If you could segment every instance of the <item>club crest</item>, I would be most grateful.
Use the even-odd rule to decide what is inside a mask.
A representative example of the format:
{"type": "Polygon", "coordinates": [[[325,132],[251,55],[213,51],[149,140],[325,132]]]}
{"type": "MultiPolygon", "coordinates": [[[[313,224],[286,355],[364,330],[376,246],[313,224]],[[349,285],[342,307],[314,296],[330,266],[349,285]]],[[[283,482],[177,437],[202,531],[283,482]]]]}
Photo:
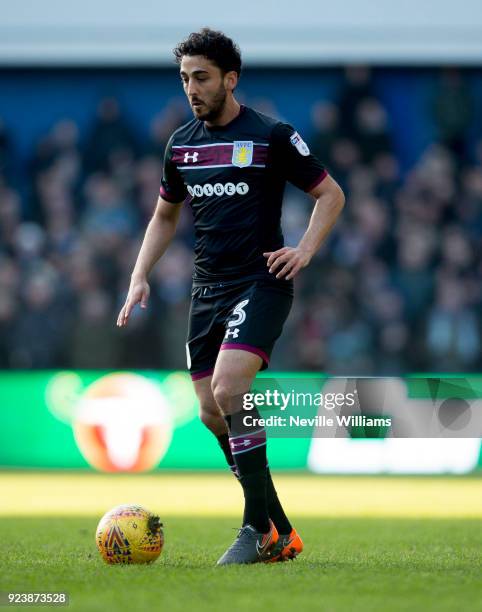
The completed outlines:
{"type": "Polygon", "coordinates": [[[253,151],[254,147],[252,141],[234,141],[233,146],[232,163],[234,166],[242,168],[251,165],[253,158],[253,151]]]}

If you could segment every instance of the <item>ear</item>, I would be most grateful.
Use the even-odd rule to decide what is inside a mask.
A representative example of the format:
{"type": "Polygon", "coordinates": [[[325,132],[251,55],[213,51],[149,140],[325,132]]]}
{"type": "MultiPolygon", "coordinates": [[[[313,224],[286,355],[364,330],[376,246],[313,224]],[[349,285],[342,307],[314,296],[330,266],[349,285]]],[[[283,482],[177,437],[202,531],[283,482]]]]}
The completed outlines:
{"type": "Polygon", "coordinates": [[[234,71],[230,71],[225,74],[224,79],[224,85],[226,90],[232,91],[236,88],[238,81],[238,76],[236,72],[234,71]]]}

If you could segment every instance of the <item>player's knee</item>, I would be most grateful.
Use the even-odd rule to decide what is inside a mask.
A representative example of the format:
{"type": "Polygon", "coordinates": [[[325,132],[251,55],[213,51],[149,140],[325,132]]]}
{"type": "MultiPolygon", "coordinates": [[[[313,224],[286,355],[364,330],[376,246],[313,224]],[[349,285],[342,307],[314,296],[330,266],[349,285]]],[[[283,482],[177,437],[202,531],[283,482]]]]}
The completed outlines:
{"type": "Polygon", "coordinates": [[[223,413],[228,413],[231,411],[229,410],[233,394],[233,393],[229,383],[225,378],[222,377],[214,379],[213,377],[212,386],[211,385],[213,395],[217,404],[223,413]]]}
{"type": "Polygon", "coordinates": [[[216,405],[208,404],[201,404],[200,406],[199,415],[201,422],[210,430],[217,435],[226,432],[226,424],[222,415],[216,405]]]}
{"type": "Polygon", "coordinates": [[[233,384],[232,378],[228,377],[220,377],[216,379],[213,379],[212,386],[212,391],[216,402],[223,414],[232,414],[241,410],[242,406],[243,396],[233,384]]]}

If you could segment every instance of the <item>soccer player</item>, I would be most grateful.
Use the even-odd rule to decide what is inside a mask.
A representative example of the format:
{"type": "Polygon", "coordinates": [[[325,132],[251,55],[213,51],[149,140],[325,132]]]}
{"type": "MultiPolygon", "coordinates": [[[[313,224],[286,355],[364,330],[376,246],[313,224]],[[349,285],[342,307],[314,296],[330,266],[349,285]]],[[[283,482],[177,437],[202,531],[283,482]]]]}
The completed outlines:
{"type": "Polygon", "coordinates": [[[193,212],[195,232],[195,259],[189,327],[186,348],[188,365],[199,402],[201,420],[216,436],[230,468],[242,486],[245,500],[243,524],[234,543],[218,561],[220,565],[282,560],[296,556],[303,548],[302,541],[285,514],[277,495],[267,463],[265,430],[260,427],[244,427],[243,415],[260,416],[256,409],[246,412],[242,403],[243,394],[249,391],[257,372],[267,367],[274,344],[281,333],[293,299],[293,278],[311,259],[331,230],[344,204],[343,192],[292,127],[238,103],[234,96],[241,70],[241,55],[238,46],[223,33],[206,28],[190,35],[174,49],[183,87],[195,117],[173,133],[167,145],[159,200],[145,235],[131,278],[127,299],[119,314],[117,325],[126,326],[133,307],[138,303],[145,309],[149,296],[148,275],[173,238],[183,202],[188,202],[193,212]],[[283,192],[287,180],[317,199],[307,228],[297,247],[284,246],[280,223],[283,192]]]}

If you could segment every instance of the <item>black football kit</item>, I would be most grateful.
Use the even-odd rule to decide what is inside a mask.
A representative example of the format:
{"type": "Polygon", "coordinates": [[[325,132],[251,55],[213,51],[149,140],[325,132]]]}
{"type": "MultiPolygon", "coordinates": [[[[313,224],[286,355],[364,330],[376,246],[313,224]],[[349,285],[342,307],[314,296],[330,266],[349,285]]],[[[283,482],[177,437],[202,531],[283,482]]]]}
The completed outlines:
{"type": "Polygon", "coordinates": [[[172,203],[189,202],[193,212],[195,235],[193,284],[188,336],[186,345],[188,365],[193,379],[199,379],[212,373],[219,350],[236,348],[259,354],[266,368],[274,343],[279,336],[290,309],[293,296],[293,281],[279,280],[269,273],[263,253],[280,249],[284,246],[280,223],[283,193],[287,181],[308,193],[326,177],[326,170],[291,126],[242,105],[239,113],[228,125],[208,128],[204,121],[194,119],[175,131],[167,144],[160,194],[163,199],[172,203]]]}

